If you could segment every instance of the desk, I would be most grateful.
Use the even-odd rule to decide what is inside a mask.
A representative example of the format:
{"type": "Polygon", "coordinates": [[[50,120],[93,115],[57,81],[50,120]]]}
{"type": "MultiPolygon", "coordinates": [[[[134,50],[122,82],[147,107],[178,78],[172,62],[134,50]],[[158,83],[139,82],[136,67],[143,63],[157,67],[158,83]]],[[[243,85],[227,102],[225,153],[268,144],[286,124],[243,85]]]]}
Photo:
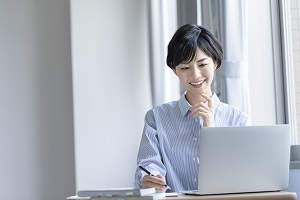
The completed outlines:
{"type": "Polygon", "coordinates": [[[292,192],[264,192],[260,193],[256,193],[238,194],[234,194],[214,195],[198,196],[194,195],[181,195],[177,197],[165,197],[164,200],[297,200],[297,194],[292,192]]]}

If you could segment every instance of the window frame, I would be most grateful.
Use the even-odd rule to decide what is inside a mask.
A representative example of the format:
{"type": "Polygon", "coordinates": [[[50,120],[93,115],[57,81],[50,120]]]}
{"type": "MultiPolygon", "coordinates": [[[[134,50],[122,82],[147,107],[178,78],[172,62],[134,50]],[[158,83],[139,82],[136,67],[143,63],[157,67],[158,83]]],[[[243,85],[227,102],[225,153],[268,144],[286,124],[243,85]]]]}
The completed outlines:
{"type": "MultiPolygon", "coordinates": [[[[291,21],[289,0],[269,0],[271,8],[271,23],[272,37],[274,73],[274,77],[275,102],[276,124],[291,124],[291,145],[297,144],[297,124],[296,107],[295,96],[294,79],[292,39],[291,30],[291,21]]],[[[201,25],[206,20],[199,16],[200,6],[207,1],[195,0],[183,3],[188,4],[197,4],[198,18],[195,15],[195,10],[192,14],[191,10],[187,13],[185,12],[186,4],[183,8],[183,10],[178,9],[178,19],[179,25],[189,20],[189,22],[195,20],[202,21],[201,25]]],[[[177,0],[177,3],[182,6],[183,1],[177,0]]],[[[218,87],[213,85],[214,88],[217,92],[218,87]]],[[[208,5],[205,4],[204,7],[208,5]]]]}
{"type": "MultiPolygon", "coordinates": [[[[281,46],[274,46],[274,49],[278,49],[276,53],[279,53],[280,49],[282,49],[281,53],[281,60],[276,61],[275,69],[276,73],[274,79],[275,82],[277,82],[276,78],[280,79],[283,83],[276,83],[275,87],[276,91],[276,101],[277,123],[285,123],[291,125],[291,145],[297,144],[297,121],[296,110],[295,93],[294,80],[293,57],[292,39],[291,28],[290,5],[289,0],[281,0],[273,1],[271,0],[272,12],[272,25],[275,29],[277,23],[280,31],[279,42],[273,41],[273,44],[277,44],[281,46]],[[280,107],[284,104],[284,109],[280,107]],[[279,12],[278,17],[275,14],[279,12]],[[281,64],[281,70],[280,67],[280,62],[281,64]]],[[[274,39],[278,40],[276,34],[277,33],[273,32],[274,39]]]]}

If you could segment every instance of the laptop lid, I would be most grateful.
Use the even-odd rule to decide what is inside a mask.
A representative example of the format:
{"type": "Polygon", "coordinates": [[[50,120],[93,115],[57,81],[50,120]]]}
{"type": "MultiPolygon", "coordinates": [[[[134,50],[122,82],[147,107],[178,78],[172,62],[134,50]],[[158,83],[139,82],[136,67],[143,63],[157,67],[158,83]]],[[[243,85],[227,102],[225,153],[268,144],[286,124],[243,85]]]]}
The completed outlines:
{"type": "Polygon", "coordinates": [[[290,151],[290,125],[271,125],[269,126],[253,126],[231,127],[202,127],[200,135],[199,175],[198,180],[198,194],[215,194],[236,193],[253,192],[285,190],[288,186],[290,151]]]}

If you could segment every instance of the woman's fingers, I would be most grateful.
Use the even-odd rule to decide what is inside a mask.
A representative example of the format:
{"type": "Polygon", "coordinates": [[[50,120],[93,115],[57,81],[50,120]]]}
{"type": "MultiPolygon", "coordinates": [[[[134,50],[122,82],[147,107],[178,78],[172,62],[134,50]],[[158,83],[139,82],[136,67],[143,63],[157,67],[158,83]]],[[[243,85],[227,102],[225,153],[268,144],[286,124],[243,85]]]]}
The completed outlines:
{"type": "Polygon", "coordinates": [[[195,104],[192,108],[191,106],[190,112],[191,110],[190,116],[194,118],[199,116],[203,116],[203,117],[209,113],[212,113],[213,111],[214,110],[203,103],[201,102],[197,104],[195,104]]]}
{"type": "Polygon", "coordinates": [[[168,188],[164,185],[166,185],[165,178],[161,175],[154,176],[146,175],[143,179],[141,184],[143,188],[148,188],[153,187],[155,188],[157,192],[165,192],[167,189],[168,188]]]}
{"type": "Polygon", "coordinates": [[[193,118],[199,117],[199,116],[203,117],[203,126],[207,127],[214,126],[214,120],[213,105],[212,101],[210,97],[204,94],[202,94],[202,97],[206,99],[208,103],[207,102],[207,106],[205,103],[201,102],[194,105],[190,108],[190,116],[193,118]]]}
{"type": "Polygon", "coordinates": [[[205,94],[200,95],[206,99],[208,103],[208,107],[211,109],[213,109],[213,105],[212,100],[210,97],[205,94]]]}

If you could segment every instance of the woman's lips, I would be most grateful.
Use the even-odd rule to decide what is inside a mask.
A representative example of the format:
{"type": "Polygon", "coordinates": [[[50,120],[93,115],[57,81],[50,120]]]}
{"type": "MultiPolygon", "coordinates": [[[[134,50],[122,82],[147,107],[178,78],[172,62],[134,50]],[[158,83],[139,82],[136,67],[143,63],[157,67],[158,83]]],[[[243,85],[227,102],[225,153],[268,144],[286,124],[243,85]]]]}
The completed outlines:
{"type": "Polygon", "coordinates": [[[201,87],[205,80],[201,80],[203,81],[196,82],[192,82],[190,83],[193,87],[197,88],[201,87]]]}

